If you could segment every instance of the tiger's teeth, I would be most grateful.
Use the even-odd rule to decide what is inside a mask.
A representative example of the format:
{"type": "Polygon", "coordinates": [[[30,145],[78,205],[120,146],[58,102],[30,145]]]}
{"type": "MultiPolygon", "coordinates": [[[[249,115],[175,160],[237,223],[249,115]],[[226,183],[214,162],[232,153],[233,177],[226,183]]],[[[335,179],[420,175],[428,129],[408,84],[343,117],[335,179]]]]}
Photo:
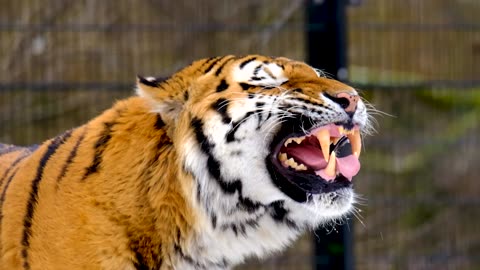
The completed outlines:
{"type": "Polygon", "coordinates": [[[279,156],[279,160],[283,162],[287,160],[287,154],[285,153],[280,153],[279,156]]]}
{"type": "Polygon", "coordinates": [[[284,144],[285,147],[287,147],[287,145],[291,143],[293,140],[293,138],[290,138],[286,140],[284,144]]]}
{"type": "Polygon", "coordinates": [[[291,167],[296,168],[298,165],[293,158],[291,158],[285,161],[285,163],[291,167]]]}
{"type": "Polygon", "coordinates": [[[299,144],[306,138],[304,137],[301,137],[297,138],[293,138],[293,142],[294,141],[298,144],[299,144]]]}
{"type": "Polygon", "coordinates": [[[294,169],[298,171],[303,171],[309,169],[303,164],[298,164],[293,158],[287,159],[287,155],[285,153],[281,153],[280,155],[280,159],[285,165],[294,169]],[[286,158],[285,159],[285,160],[282,159],[286,158]]]}
{"type": "Polygon", "coordinates": [[[307,170],[307,168],[304,164],[300,164],[296,169],[302,171],[307,170]]]}
{"type": "Polygon", "coordinates": [[[352,133],[347,135],[347,137],[349,140],[352,148],[352,152],[357,158],[360,156],[362,144],[361,139],[360,133],[358,130],[354,130],[352,133]]]}
{"type": "Polygon", "coordinates": [[[336,155],[334,151],[331,154],[331,155],[326,168],[324,170],[325,174],[326,174],[331,177],[337,176],[336,175],[336,155]]]}
{"type": "Polygon", "coordinates": [[[327,163],[330,157],[330,133],[328,129],[321,129],[316,135],[318,141],[319,141],[324,158],[327,161],[327,163]]]}

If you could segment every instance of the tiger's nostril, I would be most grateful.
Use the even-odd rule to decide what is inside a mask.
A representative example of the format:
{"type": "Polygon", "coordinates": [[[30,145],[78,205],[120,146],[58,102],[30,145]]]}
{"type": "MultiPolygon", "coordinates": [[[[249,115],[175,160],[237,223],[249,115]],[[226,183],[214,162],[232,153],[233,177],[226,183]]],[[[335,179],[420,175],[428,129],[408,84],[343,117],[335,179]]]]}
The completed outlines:
{"type": "Polygon", "coordinates": [[[346,92],[341,92],[343,93],[339,93],[334,96],[328,95],[327,93],[326,97],[327,97],[338,104],[348,113],[353,113],[356,109],[359,98],[359,96],[355,94],[350,94],[346,92]]]}
{"type": "Polygon", "coordinates": [[[344,109],[348,108],[349,104],[350,106],[350,101],[346,98],[339,98],[335,101],[344,109]]]}

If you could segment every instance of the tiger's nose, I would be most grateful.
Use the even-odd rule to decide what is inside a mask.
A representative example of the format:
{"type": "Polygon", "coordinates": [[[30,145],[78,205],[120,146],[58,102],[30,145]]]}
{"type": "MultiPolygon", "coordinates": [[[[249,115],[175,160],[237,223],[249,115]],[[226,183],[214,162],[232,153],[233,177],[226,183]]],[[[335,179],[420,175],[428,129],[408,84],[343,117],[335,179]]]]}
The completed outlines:
{"type": "Polygon", "coordinates": [[[359,102],[359,95],[357,94],[352,94],[345,92],[341,92],[336,95],[336,99],[335,101],[348,113],[352,113],[356,111],[358,100],[359,102]]]}

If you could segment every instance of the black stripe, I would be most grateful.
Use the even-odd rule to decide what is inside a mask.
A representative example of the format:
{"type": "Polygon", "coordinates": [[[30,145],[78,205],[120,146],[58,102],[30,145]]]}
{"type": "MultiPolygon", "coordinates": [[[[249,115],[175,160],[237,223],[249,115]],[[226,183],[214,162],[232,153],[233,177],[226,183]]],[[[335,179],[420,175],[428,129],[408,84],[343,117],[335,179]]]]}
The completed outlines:
{"type": "Polygon", "coordinates": [[[107,145],[111,138],[112,127],[117,123],[113,122],[105,122],[104,125],[104,130],[103,130],[94,146],[95,151],[94,156],[92,163],[89,167],[87,167],[84,175],[82,179],[83,180],[84,180],[89,176],[94,173],[98,172],[99,169],[103,160],[103,153],[106,149],[107,145]]]}
{"type": "Polygon", "coordinates": [[[241,234],[245,236],[247,235],[246,230],[245,224],[241,223],[237,225],[239,226],[238,227],[241,234]]]}
{"type": "Polygon", "coordinates": [[[146,264],[145,260],[142,255],[142,254],[137,251],[134,251],[136,261],[133,262],[135,269],[140,270],[151,270],[151,268],[146,264]]]}
{"type": "Polygon", "coordinates": [[[259,222],[258,224],[260,217],[260,216],[255,219],[250,219],[245,222],[245,224],[254,229],[257,229],[259,226],[259,222]]]}
{"type": "Polygon", "coordinates": [[[192,257],[185,253],[179,244],[175,244],[174,247],[175,252],[186,262],[194,267],[194,269],[211,269],[212,267],[216,269],[223,269],[227,268],[229,263],[227,259],[225,258],[224,258],[218,262],[207,260],[207,262],[203,263],[198,262],[192,257]]]}
{"type": "Polygon", "coordinates": [[[207,269],[205,265],[201,264],[193,259],[192,257],[186,254],[185,254],[183,250],[179,244],[175,244],[174,247],[175,252],[186,262],[191,265],[194,266],[194,269],[207,269]]]}
{"type": "Polygon", "coordinates": [[[303,94],[304,93],[302,89],[300,88],[296,88],[289,91],[299,93],[303,94]]]}
{"type": "MultiPolygon", "coordinates": [[[[272,110],[268,110],[268,114],[264,122],[264,123],[268,120],[269,120],[272,115],[272,110]]],[[[275,104],[278,98],[279,97],[274,97],[274,99],[272,103],[273,104],[275,104]]]]}
{"type": "Polygon", "coordinates": [[[262,76],[262,77],[253,76],[252,78],[251,76],[251,82],[253,80],[254,81],[258,81],[266,79],[266,78],[262,76]]]}
{"type": "Polygon", "coordinates": [[[59,175],[56,180],[56,189],[58,189],[60,183],[65,176],[68,168],[77,154],[78,149],[82,141],[83,141],[87,131],[87,127],[85,126],[83,131],[79,138],[75,144],[68,157],[63,167],[62,168],[61,172],[59,175]]]}
{"type": "MultiPolygon", "coordinates": [[[[202,69],[204,66],[209,64],[209,63],[219,57],[211,57],[207,59],[204,59],[204,60],[199,69],[202,69]]],[[[192,66],[195,63],[197,62],[193,62],[193,63],[188,66],[192,66]]]]}
{"type": "Polygon", "coordinates": [[[210,155],[211,150],[209,149],[215,146],[209,142],[203,132],[203,124],[201,120],[195,117],[191,120],[191,125],[195,133],[196,139],[197,141],[200,145],[201,149],[205,154],[210,155]]]}
{"type": "Polygon", "coordinates": [[[211,107],[221,115],[223,124],[224,123],[227,124],[231,123],[232,119],[231,118],[228,114],[228,108],[229,102],[227,99],[223,98],[219,98],[216,102],[213,103],[211,107]]]}
{"type": "MultiPolygon", "coordinates": [[[[131,260],[136,270],[147,270],[160,269],[163,263],[161,254],[162,246],[160,245],[154,245],[150,237],[141,236],[135,239],[130,239],[129,248],[135,256],[135,260],[131,260]]],[[[130,236],[128,237],[134,236],[130,233],[126,235],[130,236]]]]}
{"type": "Polygon", "coordinates": [[[151,81],[144,78],[144,77],[137,75],[138,78],[140,83],[141,83],[148,86],[157,88],[159,85],[159,81],[158,83],[157,79],[151,80],[151,81]]]}
{"type": "Polygon", "coordinates": [[[291,229],[296,230],[300,230],[300,228],[292,219],[288,218],[287,217],[284,221],[285,224],[291,229]]]}
{"type": "Polygon", "coordinates": [[[163,128],[165,125],[165,124],[162,119],[161,117],[162,116],[158,114],[157,113],[156,118],[157,116],[156,121],[154,125],[155,129],[159,130],[163,128]]]}
{"type": "Polygon", "coordinates": [[[216,90],[216,92],[221,92],[226,90],[227,88],[228,90],[229,85],[224,78],[217,87],[216,90]]]}
{"type": "Polygon", "coordinates": [[[266,213],[265,213],[258,215],[251,219],[248,219],[244,221],[235,223],[226,223],[222,225],[221,225],[220,229],[224,231],[231,230],[232,230],[237,237],[239,233],[240,234],[244,236],[247,236],[247,227],[252,229],[254,230],[258,229],[260,225],[259,224],[260,219],[264,217],[266,213]]]}
{"type": "Polygon", "coordinates": [[[231,228],[235,235],[236,236],[238,236],[238,232],[237,227],[235,224],[231,224],[231,228]]]}
{"type": "Polygon", "coordinates": [[[199,183],[197,183],[196,188],[197,186],[196,195],[198,197],[196,197],[199,202],[201,201],[202,188],[201,187],[199,183]]]}
{"type": "Polygon", "coordinates": [[[203,133],[203,124],[199,118],[193,118],[191,122],[197,141],[200,145],[202,150],[207,156],[207,169],[212,177],[216,180],[222,191],[227,194],[233,194],[238,193],[238,205],[241,209],[249,212],[253,212],[260,208],[265,206],[259,202],[255,202],[248,198],[243,198],[242,187],[242,182],[237,179],[233,181],[229,182],[225,181],[221,175],[221,167],[220,163],[213,155],[211,150],[214,146],[203,133]]]}
{"type": "MultiPolygon", "coordinates": [[[[1,225],[3,217],[3,204],[5,200],[7,189],[8,191],[9,186],[13,179],[16,175],[19,170],[19,167],[16,167],[13,172],[7,180],[6,179],[5,185],[3,188],[2,193],[0,197],[0,234],[1,232],[1,225]]],[[[25,152],[25,153],[14,161],[11,167],[6,171],[8,171],[15,166],[22,160],[28,156],[29,156],[29,152],[25,152]]],[[[7,176],[8,172],[2,177],[0,181],[0,185],[2,184],[4,179],[3,178],[7,176]]],[[[0,248],[1,250],[1,245],[0,248]]]]}
{"type": "MultiPolygon", "coordinates": [[[[16,168],[13,172],[11,176],[7,179],[7,181],[0,198],[0,233],[2,233],[2,229],[3,213],[3,206],[5,199],[7,190],[12,180],[16,175],[19,170],[19,168],[16,168]]],[[[2,245],[1,247],[2,242],[0,240],[0,250],[2,249],[2,245]]]]}
{"type": "Polygon", "coordinates": [[[219,76],[221,73],[223,69],[226,65],[228,63],[235,59],[235,57],[231,57],[229,58],[220,65],[217,69],[215,73],[216,76],[219,76]]]}
{"type": "Polygon", "coordinates": [[[225,57],[220,57],[216,59],[208,66],[208,68],[203,72],[206,73],[210,72],[215,65],[225,57]]]}
{"type": "Polygon", "coordinates": [[[44,170],[50,158],[56,151],[71,135],[72,131],[71,130],[52,140],[48,146],[47,150],[41,159],[38,165],[36,175],[32,182],[32,187],[29,198],[26,208],[26,214],[24,218],[23,227],[23,234],[21,243],[22,245],[22,249],[21,253],[23,260],[23,268],[26,270],[30,270],[30,265],[28,259],[28,251],[30,243],[30,239],[32,232],[32,224],[35,208],[38,202],[38,191],[40,182],[42,179],[44,170]]]}
{"type": "Polygon", "coordinates": [[[313,102],[312,101],[297,97],[291,97],[290,100],[294,100],[305,103],[310,104],[312,105],[321,107],[331,110],[333,110],[329,108],[324,105],[319,103],[313,102]]]}
{"type": "Polygon", "coordinates": [[[256,60],[256,57],[253,57],[244,61],[239,65],[240,69],[243,69],[244,67],[244,66],[253,61],[256,60]]]}
{"type": "Polygon", "coordinates": [[[256,129],[259,130],[261,127],[263,119],[263,115],[262,110],[264,108],[265,104],[265,102],[261,102],[259,101],[257,102],[256,103],[257,112],[258,120],[258,124],[256,129]]]}
{"type": "Polygon", "coordinates": [[[246,83],[242,83],[244,82],[238,84],[242,87],[243,90],[247,90],[253,87],[254,87],[256,86],[246,83]]]}
{"type": "Polygon", "coordinates": [[[254,76],[257,76],[263,65],[261,64],[256,67],[255,68],[253,72],[254,76]]]}
{"type": "Polygon", "coordinates": [[[291,229],[295,230],[299,230],[299,226],[291,219],[287,216],[289,212],[289,211],[284,208],[284,201],[280,200],[279,201],[275,201],[270,204],[270,208],[271,212],[270,214],[272,218],[275,222],[284,224],[288,226],[291,229]]]}
{"type": "Polygon", "coordinates": [[[256,112],[248,112],[243,118],[238,121],[234,122],[233,122],[232,126],[233,126],[231,130],[227,133],[226,138],[226,142],[229,143],[235,141],[235,133],[236,133],[238,129],[245,120],[247,118],[256,112]]]}
{"type": "Polygon", "coordinates": [[[209,173],[216,179],[220,179],[220,163],[213,156],[211,152],[211,148],[215,145],[209,141],[203,132],[203,124],[201,120],[195,117],[191,120],[191,125],[195,133],[196,139],[200,145],[201,149],[208,157],[207,161],[207,165],[209,173]]]}
{"type": "Polygon", "coordinates": [[[271,215],[274,220],[278,222],[279,222],[283,221],[288,212],[283,206],[284,205],[284,201],[275,201],[270,204],[272,211],[271,215]]]}
{"type": "Polygon", "coordinates": [[[217,225],[217,217],[213,212],[211,215],[211,221],[213,229],[215,229],[217,225]]]}
{"type": "Polygon", "coordinates": [[[30,152],[25,151],[23,154],[16,158],[10,166],[4,173],[0,179],[0,186],[2,185],[4,180],[8,174],[16,165],[30,154],[30,152]]]}

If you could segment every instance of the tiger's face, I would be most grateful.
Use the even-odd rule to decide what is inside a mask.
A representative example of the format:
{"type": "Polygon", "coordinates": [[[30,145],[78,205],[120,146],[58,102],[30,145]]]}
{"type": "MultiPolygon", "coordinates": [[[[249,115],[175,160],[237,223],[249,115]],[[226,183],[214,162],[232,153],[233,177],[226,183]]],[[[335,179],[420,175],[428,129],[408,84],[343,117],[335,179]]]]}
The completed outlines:
{"type": "Polygon", "coordinates": [[[152,78],[139,80],[139,94],[151,98],[154,110],[161,113],[167,125],[178,154],[179,165],[194,179],[195,198],[191,200],[206,209],[206,213],[216,213],[212,220],[213,226],[264,215],[268,213],[274,220],[289,223],[293,227],[311,227],[342,216],[351,209],[355,197],[352,187],[352,180],[360,168],[361,134],[368,126],[368,116],[365,104],[354,89],[338,81],[326,78],[309,65],[284,58],[270,58],[259,56],[239,59],[231,56],[201,61],[202,72],[196,70],[184,71],[199,75],[188,81],[179,78],[161,83],[152,78]],[[180,93],[160,94],[171,83],[185,83],[180,93]]]}

